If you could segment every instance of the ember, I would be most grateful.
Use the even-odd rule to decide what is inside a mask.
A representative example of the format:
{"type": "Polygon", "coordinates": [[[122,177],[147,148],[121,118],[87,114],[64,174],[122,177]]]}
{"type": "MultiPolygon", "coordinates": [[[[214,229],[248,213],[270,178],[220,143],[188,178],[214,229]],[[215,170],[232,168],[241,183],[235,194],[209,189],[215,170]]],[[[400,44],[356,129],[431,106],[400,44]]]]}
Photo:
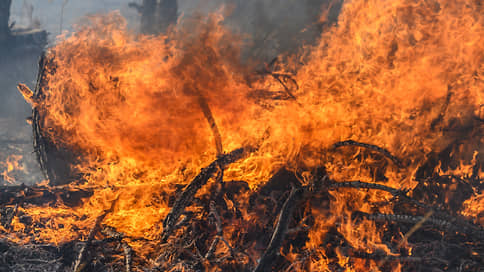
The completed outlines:
{"type": "Polygon", "coordinates": [[[0,189],[1,202],[0,253],[11,260],[1,263],[7,270],[24,271],[161,271],[478,271],[484,267],[484,193],[482,151],[484,90],[484,9],[480,1],[460,0],[411,1],[355,0],[344,2],[337,23],[325,30],[316,46],[302,48],[302,54],[277,58],[260,68],[240,59],[244,40],[225,28],[220,14],[182,24],[161,36],[136,36],[127,32],[124,19],[117,13],[91,17],[88,25],[81,26],[70,36],[63,37],[41,59],[37,86],[32,93],[25,84],[18,87],[33,109],[34,144],[49,184],[4,187],[0,189]]]}

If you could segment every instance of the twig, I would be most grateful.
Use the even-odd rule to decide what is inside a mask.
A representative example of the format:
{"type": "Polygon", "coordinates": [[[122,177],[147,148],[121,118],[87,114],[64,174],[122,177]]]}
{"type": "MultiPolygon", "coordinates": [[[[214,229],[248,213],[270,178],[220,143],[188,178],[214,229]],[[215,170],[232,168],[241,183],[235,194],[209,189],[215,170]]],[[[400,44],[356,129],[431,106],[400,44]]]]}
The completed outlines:
{"type": "Polygon", "coordinates": [[[270,271],[272,262],[279,252],[280,247],[281,247],[287,232],[289,224],[291,220],[294,209],[302,193],[302,189],[293,187],[279,214],[277,223],[274,231],[272,235],[271,240],[267,248],[260,259],[258,264],[253,271],[254,272],[270,271]]]}
{"type": "MultiPolygon", "coordinates": [[[[431,211],[427,212],[424,217],[422,217],[420,221],[419,221],[407,232],[399,243],[398,242],[397,248],[399,248],[408,241],[408,238],[419,229],[420,229],[427,220],[429,220],[433,213],[432,209],[431,211]]],[[[387,255],[378,266],[378,267],[382,267],[390,258],[390,255],[387,255]]]]}
{"type": "Polygon", "coordinates": [[[287,86],[285,82],[290,81],[296,86],[296,90],[298,90],[299,86],[297,82],[293,77],[292,75],[288,74],[275,72],[271,71],[278,60],[280,58],[276,57],[274,59],[261,70],[256,72],[257,74],[264,75],[270,75],[280,83],[289,97],[294,100],[300,105],[297,101],[297,98],[287,86]]]}
{"type": "Polygon", "coordinates": [[[122,242],[122,244],[121,244],[123,248],[125,256],[125,271],[127,272],[131,272],[132,254],[132,249],[126,242],[122,242]]]}
{"type": "Polygon", "coordinates": [[[284,74],[280,73],[269,72],[269,74],[281,84],[284,88],[287,94],[293,99],[297,101],[297,99],[296,97],[287,86],[283,81],[283,78],[285,81],[289,80],[293,82],[296,86],[296,90],[300,88],[299,87],[296,81],[296,80],[293,79],[291,75],[284,74]]]}
{"type": "Polygon", "coordinates": [[[228,165],[240,159],[248,153],[253,151],[255,148],[248,147],[237,149],[227,154],[222,155],[208,166],[202,169],[200,173],[193,179],[176,200],[171,210],[166,217],[163,223],[163,232],[161,236],[162,243],[166,241],[175,229],[176,224],[180,216],[188,205],[192,202],[193,197],[200,188],[207,183],[210,178],[219,168],[223,168],[228,165]]]}
{"type": "Polygon", "coordinates": [[[388,150],[372,144],[370,144],[358,142],[351,140],[347,140],[345,141],[341,141],[336,143],[331,146],[335,149],[344,146],[356,146],[361,147],[375,151],[380,153],[384,156],[391,160],[394,164],[401,168],[402,167],[403,167],[401,160],[396,157],[389,152],[388,150]]]}
{"type": "MultiPolygon", "coordinates": [[[[438,258],[430,257],[418,257],[410,256],[388,255],[383,252],[379,252],[369,253],[351,248],[349,249],[341,249],[345,256],[356,258],[364,259],[368,259],[377,261],[384,260],[385,262],[390,261],[404,263],[410,263],[433,262],[431,261],[437,262],[448,265],[447,261],[438,258]]],[[[382,263],[377,268],[371,271],[381,271],[381,267],[386,263],[382,263]]]]}
{"type": "Polygon", "coordinates": [[[448,229],[452,228],[452,223],[448,221],[440,219],[433,218],[431,217],[427,218],[424,216],[407,215],[393,214],[386,214],[378,213],[370,214],[358,211],[353,213],[357,217],[362,217],[366,218],[370,220],[379,221],[385,221],[383,222],[389,221],[416,224],[422,222],[426,222],[443,229],[448,229]]]}
{"type": "Polygon", "coordinates": [[[210,211],[210,215],[212,215],[213,216],[215,220],[216,230],[217,231],[216,236],[212,242],[211,246],[210,247],[205,256],[205,260],[211,258],[216,249],[217,245],[220,240],[224,242],[228,248],[232,257],[235,255],[233,249],[223,236],[223,232],[222,223],[221,219],[216,209],[214,200],[213,202],[212,200],[209,205],[210,211]]]}
{"type": "MultiPolygon", "coordinates": [[[[4,228],[8,230],[11,230],[12,226],[11,224],[14,217],[16,216],[18,208],[18,204],[15,204],[14,208],[5,208],[7,214],[5,215],[5,219],[0,221],[4,221],[2,222],[0,222],[1,223],[3,223],[4,228]],[[11,211],[7,212],[7,209],[11,209],[11,211]]],[[[0,218],[1,220],[1,216],[0,214],[0,218]]]]}
{"type": "Polygon", "coordinates": [[[87,239],[83,244],[74,263],[73,270],[75,272],[79,272],[83,270],[86,264],[84,263],[85,255],[87,249],[91,244],[93,240],[96,233],[100,230],[101,224],[104,219],[106,215],[113,211],[114,207],[117,202],[118,198],[117,198],[111,203],[111,207],[103,212],[102,214],[97,217],[94,225],[90,231],[87,239]]]}
{"type": "Polygon", "coordinates": [[[125,271],[128,272],[132,271],[131,270],[132,256],[133,249],[129,246],[129,244],[122,240],[125,238],[125,234],[118,231],[113,227],[109,226],[104,226],[104,227],[101,231],[101,233],[110,237],[110,238],[118,241],[123,249],[125,257],[125,271]]]}

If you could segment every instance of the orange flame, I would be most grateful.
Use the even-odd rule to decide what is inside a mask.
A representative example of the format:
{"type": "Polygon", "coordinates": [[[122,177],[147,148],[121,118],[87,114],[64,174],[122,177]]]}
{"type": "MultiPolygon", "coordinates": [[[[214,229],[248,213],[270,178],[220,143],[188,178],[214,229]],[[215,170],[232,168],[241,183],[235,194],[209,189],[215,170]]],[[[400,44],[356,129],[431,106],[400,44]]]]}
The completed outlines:
{"type": "Polygon", "coordinates": [[[10,184],[16,184],[17,180],[14,176],[15,173],[19,172],[23,172],[25,169],[21,162],[22,156],[23,155],[11,155],[7,157],[6,161],[2,162],[0,162],[0,169],[3,168],[3,172],[0,173],[0,177],[5,181],[10,184]]]}
{"type": "MultiPolygon", "coordinates": [[[[88,229],[93,218],[109,207],[111,202],[119,196],[118,204],[104,222],[131,237],[155,238],[160,234],[160,223],[168,212],[167,195],[173,194],[176,184],[185,184],[216,156],[215,142],[200,105],[200,98],[205,99],[220,130],[224,152],[253,142],[261,148],[248,158],[229,167],[224,178],[247,181],[253,191],[266,182],[273,173],[282,167],[301,173],[305,185],[313,178],[309,169],[323,165],[335,181],[356,180],[380,183],[400,189],[414,188],[417,169],[427,158],[445,149],[449,144],[466,138],[466,142],[451,155],[460,164],[441,171],[460,171],[461,176],[470,175],[473,151],[481,152],[480,113],[484,100],[484,10],[478,1],[453,0],[415,1],[353,0],[344,3],[338,22],[322,34],[319,44],[275,67],[278,73],[297,71],[294,78],[300,87],[292,93],[295,99],[271,100],[260,95],[260,90],[285,91],[274,79],[255,77],[240,59],[241,40],[222,27],[223,17],[214,15],[201,22],[188,22],[188,27],[163,36],[137,36],[127,33],[124,20],[117,14],[90,18],[90,25],[81,27],[72,36],[61,39],[49,53],[54,58],[55,69],[47,74],[48,92],[38,106],[45,115],[44,126],[48,128],[52,140],[79,151],[81,164],[73,166],[84,175],[84,186],[97,188],[94,195],[80,207],[73,209],[30,208],[23,211],[37,218],[51,218],[51,228],[38,233],[38,239],[55,243],[72,240],[72,228],[88,229]],[[334,142],[348,139],[372,143],[385,148],[403,161],[401,167],[385,160],[371,159],[362,149],[342,148],[336,152],[331,147],[334,142]],[[377,172],[374,165],[384,169],[377,172]]],[[[392,195],[382,192],[367,192],[345,189],[331,192],[333,199],[327,209],[314,209],[315,226],[310,230],[306,248],[316,255],[308,261],[311,270],[328,269],[328,259],[320,248],[326,233],[335,225],[351,246],[369,253],[379,251],[393,254],[382,241],[381,234],[373,221],[354,222],[351,211],[372,212],[375,208],[368,203],[391,200],[392,195]]],[[[364,271],[368,264],[350,260],[339,251],[339,266],[351,271],[364,271]]],[[[477,192],[478,196],[466,203],[464,215],[475,216],[482,211],[482,192],[477,192]]],[[[391,212],[391,205],[377,210],[381,213],[391,212]]],[[[132,241],[133,248],[141,251],[141,244],[132,241]]],[[[295,258],[296,252],[286,258],[295,258]]]]}

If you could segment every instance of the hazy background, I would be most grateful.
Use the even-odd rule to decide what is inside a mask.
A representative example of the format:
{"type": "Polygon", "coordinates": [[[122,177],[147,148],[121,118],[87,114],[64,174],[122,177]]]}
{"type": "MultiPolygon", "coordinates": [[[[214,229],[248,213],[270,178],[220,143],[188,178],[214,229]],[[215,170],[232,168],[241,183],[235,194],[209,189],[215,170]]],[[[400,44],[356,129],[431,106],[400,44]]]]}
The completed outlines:
{"type": "MultiPolygon", "coordinates": [[[[319,22],[321,8],[328,0],[178,0],[180,20],[190,17],[195,13],[204,14],[217,11],[224,7],[227,12],[226,23],[233,31],[247,34],[247,56],[258,59],[262,62],[267,62],[278,55],[285,52],[295,52],[304,44],[310,44],[317,38],[323,27],[319,22]]],[[[25,103],[16,89],[17,83],[21,82],[27,84],[30,88],[34,89],[37,72],[37,63],[40,55],[40,51],[19,49],[0,52],[0,185],[5,184],[5,174],[14,176],[17,183],[32,184],[43,179],[35,159],[31,142],[31,127],[24,119],[32,114],[29,105],[25,103]],[[23,170],[6,171],[5,162],[10,155],[20,155],[24,157],[19,161],[23,170]]],[[[48,40],[50,45],[54,44],[57,36],[63,31],[72,31],[73,24],[82,22],[82,17],[86,15],[106,13],[117,9],[127,19],[129,28],[133,31],[139,30],[141,16],[135,9],[128,7],[128,3],[133,2],[141,4],[141,0],[135,1],[129,0],[13,0],[10,21],[17,27],[27,27],[44,29],[49,33],[48,40]]]]}

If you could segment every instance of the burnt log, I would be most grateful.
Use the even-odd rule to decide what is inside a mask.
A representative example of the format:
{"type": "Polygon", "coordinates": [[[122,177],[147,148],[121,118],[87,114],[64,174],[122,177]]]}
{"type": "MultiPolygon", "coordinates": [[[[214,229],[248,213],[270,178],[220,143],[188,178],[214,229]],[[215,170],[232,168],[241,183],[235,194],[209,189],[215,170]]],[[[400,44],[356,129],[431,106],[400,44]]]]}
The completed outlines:
{"type": "Polygon", "coordinates": [[[40,206],[47,204],[52,205],[58,204],[60,202],[70,207],[74,207],[80,205],[85,198],[89,198],[93,193],[92,191],[85,189],[61,187],[36,186],[30,187],[22,184],[18,186],[0,186],[0,206],[22,204],[30,204],[40,206]]]}
{"type": "MultiPolygon", "coordinates": [[[[53,128],[46,127],[44,122],[45,114],[44,109],[34,106],[32,112],[32,123],[34,151],[36,154],[41,169],[45,177],[49,180],[49,184],[53,186],[60,185],[64,185],[81,179],[82,174],[76,171],[72,166],[80,163],[79,159],[83,156],[71,146],[62,145],[61,143],[54,143],[49,133],[53,128]]],[[[41,101],[44,97],[48,87],[47,77],[47,73],[55,73],[55,65],[52,57],[45,54],[39,59],[39,70],[36,85],[32,99],[34,101],[41,101]]]]}

